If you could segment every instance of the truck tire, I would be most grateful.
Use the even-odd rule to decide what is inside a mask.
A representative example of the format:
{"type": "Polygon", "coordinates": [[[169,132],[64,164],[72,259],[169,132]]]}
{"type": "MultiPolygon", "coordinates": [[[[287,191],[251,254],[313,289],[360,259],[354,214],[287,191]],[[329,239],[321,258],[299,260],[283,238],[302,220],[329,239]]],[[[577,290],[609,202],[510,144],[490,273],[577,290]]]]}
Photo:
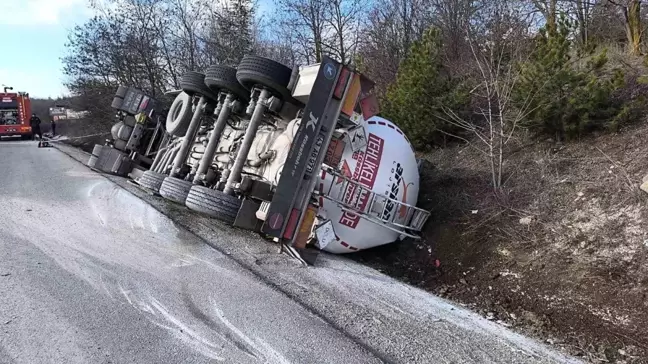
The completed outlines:
{"type": "Polygon", "coordinates": [[[148,170],[148,171],[144,172],[137,182],[141,186],[147,188],[156,192],[158,192],[163,182],[167,175],[162,174],[148,170]]]}
{"type": "Polygon", "coordinates": [[[186,206],[192,210],[204,214],[222,221],[228,224],[233,224],[235,220],[242,203],[237,197],[225,194],[221,191],[211,189],[201,186],[193,185],[186,199],[186,206]]]}
{"type": "Polygon", "coordinates": [[[184,205],[190,190],[193,185],[192,182],[183,180],[173,177],[166,177],[162,183],[159,192],[161,196],[171,201],[184,205]]]}
{"type": "Polygon", "coordinates": [[[229,92],[233,94],[241,101],[246,103],[249,101],[250,91],[242,86],[239,82],[236,76],[238,71],[235,68],[221,65],[211,65],[206,72],[205,83],[214,93],[223,92],[229,92]]]}
{"type": "Polygon", "coordinates": [[[123,102],[123,98],[122,98],[115,96],[113,99],[112,104],[111,102],[111,107],[115,109],[119,109],[122,106],[123,102]]]}
{"type": "Polygon", "coordinates": [[[125,140],[123,141],[128,141],[130,138],[133,131],[133,128],[124,124],[119,128],[118,135],[118,139],[125,140]]]}
{"type": "Polygon", "coordinates": [[[103,145],[100,145],[96,144],[93,149],[92,153],[88,161],[87,165],[91,168],[95,168],[97,162],[102,150],[103,150],[103,145]]]}
{"type": "Polygon", "coordinates": [[[125,151],[127,146],[127,141],[119,139],[115,139],[113,142],[113,144],[114,148],[121,151],[125,151]]]}
{"type": "Polygon", "coordinates": [[[180,81],[180,85],[183,91],[191,96],[196,95],[204,96],[213,101],[218,101],[217,96],[206,86],[205,81],[205,75],[199,72],[189,71],[182,76],[180,81]]]}
{"type": "Polygon", "coordinates": [[[113,139],[119,139],[119,130],[123,124],[121,121],[116,123],[111,127],[111,135],[113,139]]]}
{"type": "Polygon", "coordinates": [[[271,91],[273,95],[283,100],[289,100],[293,97],[288,89],[288,85],[292,74],[292,69],[282,64],[267,58],[255,56],[245,56],[237,68],[236,76],[241,85],[250,90],[256,86],[261,86],[271,91]]]}
{"type": "Polygon", "coordinates": [[[134,116],[131,116],[129,115],[125,117],[123,121],[124,125],[131,127],[133,127],[135,126],[137,122],[134,116]]]}
{"type": "Polygon", "coordinates": [[[182,92],[177,95],[170,108],[166,118],[166,132],[177,137],[184,137],[191,121],[193,115],[192,104],[192,98],[188,93],[182,92]]]}
{"type": "Polygon", "coordinates": [[[126,96],[127,90],[128,92],[129,87],[125,86],[119,86],[114,96],[122,99],[126,96]]]}

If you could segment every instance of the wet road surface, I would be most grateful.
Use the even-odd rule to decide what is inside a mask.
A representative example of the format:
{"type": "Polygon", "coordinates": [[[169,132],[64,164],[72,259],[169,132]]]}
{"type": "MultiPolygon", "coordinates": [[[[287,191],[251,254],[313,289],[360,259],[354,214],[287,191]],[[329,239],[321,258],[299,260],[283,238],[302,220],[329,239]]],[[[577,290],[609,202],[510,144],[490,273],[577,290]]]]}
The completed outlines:
{"type": "MultiPolygon", "coordinates": [[[[0,150],[0,363],[373,363],[394,361],[393,356],[382,354],[392,350],[351,338],[345,330],[331,323],[242,267],[226,254],[222,254],[173,222],[144,201],[53,148],[38,149],[33,142],[2,142],[0,150]]],[[[430,326],[442,320],[429,316],[439,303],[420,292],[404,292],[401,284],[389,283],[389,294],[401,298],[406,296],[416,303],[408,307],[394,302],[380,303],[390,319],[427,332],[414,338],[407,337],[409,328],[396,333],[397,326],[388,325],[384,334],[367,331],[367,336],[377,335],[396,345],[394,352],[409,352],[401,362],[429,362],[431,356],[439,363],[452,362],[564,362],[559,355],[542,348],[532,350],[526,347],[536,345],[489,328],[472,329],[463,323],[442,327],[430,326]]],[[[330,279],[330,269],[337,271],[337,277],[358,273],[341,262],[332,260],[327,268],[310,270],[302,276],[314,280],[311,287],[326,287],[326,294],[347,295],[349,315],[354,312],[353,300],[359,299],[351,291],[363,292],[361,305],[375,313],[374,304],[387,300],[382,278],[362,273],[365,280],[352,278],[342,286],[330,279]]],[[[440,310],[455,310],[444,306],[440,310]]],[[[444,317],[449,322],[457,319],[444,317]]]]}
{"type": "Polygon", "coordinates": [[[378,362],[373,356],[282,295],[267,287],[225,257],[187,233],[174,227],[172,222],[132,195],[54,149],[37,149],[33,143],[4,142],[0,146],[0,193],[2,197],[0,213],[0,355],[18,362],[86,363],[101,362],[166,363],[223,361],[233,363],[276,362],[378,362]],[[329,350],[332,345],[340,349],[329,350]]]}

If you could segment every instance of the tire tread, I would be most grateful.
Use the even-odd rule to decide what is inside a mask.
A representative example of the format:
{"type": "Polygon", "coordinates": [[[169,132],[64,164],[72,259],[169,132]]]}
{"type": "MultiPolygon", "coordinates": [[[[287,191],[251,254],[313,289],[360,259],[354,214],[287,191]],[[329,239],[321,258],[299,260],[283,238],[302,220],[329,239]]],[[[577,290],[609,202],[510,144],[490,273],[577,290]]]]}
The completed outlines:
{"type": "Polygon", "coordinates": [[[225,222],[229,224],[233,224],[241,205],[241,200],[233,196],[227,195],[219,191],[210,189],[200,186],[193,186],[188,195],[185,203],[188,208],[215,218],[225,222]]]}
{"type": "Polygon", "coordinates": [[[166,177],[162,183],[159,192],[161,196],[167,199],[180,204],[184,204],[191,188],[193,184],[189,181],[185,181],[177,178],[171,177],[166,177]]]}
{"type": "Polygon", "coordinates": [[[164,179],[168,176],[166,175],[155,172],[149,170],[143,173],[143,175],[139,178],[138,183],[141,186],[158,192],[164,179]]]}

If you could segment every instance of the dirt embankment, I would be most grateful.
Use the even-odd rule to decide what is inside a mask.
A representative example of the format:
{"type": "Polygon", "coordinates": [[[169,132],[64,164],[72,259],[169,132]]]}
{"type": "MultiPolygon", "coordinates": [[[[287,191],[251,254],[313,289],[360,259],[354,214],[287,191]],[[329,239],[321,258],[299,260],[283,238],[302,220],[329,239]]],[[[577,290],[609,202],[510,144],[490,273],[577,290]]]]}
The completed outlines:
{"type": "Polygon", "coordinates": [[[648,171],[648,126],[642,126],[614,135],[606,135],[564,145],[545,142],[519,148],[509,156],[504,192],[496,197],[489,185],[489,169],[469,147],[461,146],[437,151],[426,156],[431,163],[422,173],[420,204],[433,212],[426,229],[424,241],[389,245],[359,254],[357,259],[412,284],[465,304],[491,319],[533,335],[593,362],[648,363],[648,195],[638,189],[643,177],[648,171]],[[442,261],[443,273],[439,278],[432,266],[435,257],[442,261]]]}

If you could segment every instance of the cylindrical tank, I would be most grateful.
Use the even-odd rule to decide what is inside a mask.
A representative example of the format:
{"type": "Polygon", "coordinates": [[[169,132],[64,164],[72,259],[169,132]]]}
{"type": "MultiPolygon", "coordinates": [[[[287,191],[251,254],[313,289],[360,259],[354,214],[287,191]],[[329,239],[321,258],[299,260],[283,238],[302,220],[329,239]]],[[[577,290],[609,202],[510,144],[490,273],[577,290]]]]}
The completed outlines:
{"type": "MultiPolygon", "coordinates": [[[[349,137],[343,139],[345,145],[339,163],[336,167],[347,177],[363,186],[367,191],[371,191],[411,205],[416,205],[419,188],[419,173],[413,148],[403,132],[390,121],[379,117],[373,117],[364,122],[363,128],[352,134],[354,138],[364,138],[364,142],[356,140],[352,142],[349,137]]],[[[337,240],[325,246],[323,250],[336,254],[349,253],[390,243],[396,241],[400,234],[388,228],[384,224],[370,221],[350,212],[345,212],[337,203],[320,197],[320,216],[331,220],[337,240]]],[[[345,183],[343,179],[322,172],[320,188],[322,193],[346,202],[356,204],[361,208],[370,207],[370,193],[361,193],[361,189],[345,183]]],[[[383,198],[376,197],[373,207],[368,213],[377,219],[392,219],[396,223],[403,223],[407,218],[407,209],[389,203],[383,198]]]]}

